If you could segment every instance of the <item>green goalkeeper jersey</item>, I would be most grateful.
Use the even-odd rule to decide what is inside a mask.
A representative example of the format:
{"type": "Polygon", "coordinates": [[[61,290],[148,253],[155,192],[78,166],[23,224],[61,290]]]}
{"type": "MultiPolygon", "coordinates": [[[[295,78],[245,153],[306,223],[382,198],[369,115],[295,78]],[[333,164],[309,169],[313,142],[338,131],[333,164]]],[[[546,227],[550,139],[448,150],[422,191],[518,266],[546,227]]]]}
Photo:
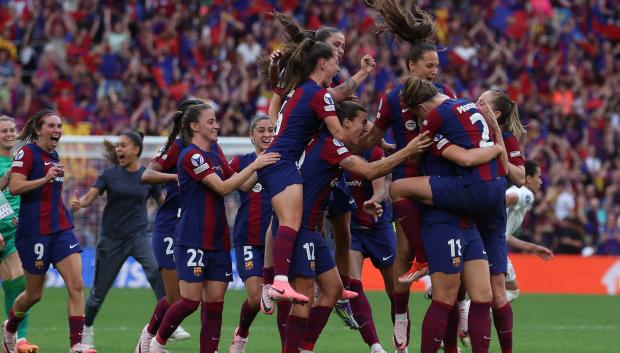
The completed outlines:
{"type": "MultiPolygon", "coordinates": [[[[0,232],[5,231],[8,229],[14,229],[15,227],[12,222],[13,218],[18,216],[19,211],[20,207],[20,195],[12,195],[8,192],[8,186],[4,191],[4,198],[0,197],[0,232]],[[10,215],[6,202],[14,214],[10,215]]],[[[0,156],[0,177],[4,176],[10,170],[13,158],[11,157],[0,156]]]]}

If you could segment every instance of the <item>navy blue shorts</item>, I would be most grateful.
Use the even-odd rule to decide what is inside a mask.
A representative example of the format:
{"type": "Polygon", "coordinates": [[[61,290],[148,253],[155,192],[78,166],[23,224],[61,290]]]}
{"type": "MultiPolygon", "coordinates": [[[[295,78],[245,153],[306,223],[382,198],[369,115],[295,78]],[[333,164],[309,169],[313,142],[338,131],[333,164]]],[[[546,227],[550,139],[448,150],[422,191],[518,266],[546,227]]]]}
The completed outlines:
{"type": "Polygon", "coordinates": [[[235,247],[236,267],[240,277],[245,282],[250,277],[254,276],[263,278],[264,254],[264,246],[256,246],[246,245],[244,246],[239,246],[235,247]]]}
{"type": "Polygon", "coordinates": [[[478,259],[487,259],[486,252],[481,238],[478,232],[475,228],[465,229],[453,224],[445,223],[436,223],[438,224],[424,225],[421,230],[424,248],[429,264],[429,273],[441,272],[447,274],[461,273],[463,268],[463,262],[478,259]]]}
{"type": "Polygon", "coordinates": [[[335,262],[326,242],[320,233],[315,232],[305,229],[301,229],[297,236],[292,260],[289,272],[289,277],[294,278],[299,277],[314,278],[330,270],[335,267],[335,262]]]}
{"type": "Polygon", "coordinates": [[[71,228],[66,230],[46,235],[22,235],[16,234],[16,246],[23,268],[31,274],[45,274],[51,264],[55,265],[67,257],[75,253],[81,253],[82,249],[79,241],[71,228]]]}
{"type": "Polygon", "coordinates": [[[177,272],[179,280],[183,280],[189,282],[194,282],[215,281],[228,282],[232,281],[232,262],[230,252],[223,250],[206,250],[198,248],[192,248],[174,244],[173,248],[177,272]]]}
{"type": "Polygon", "coordinates": [[[299,184],[303,184],[304,180],[295,163],[287,160],[279,160],[278,162],[260,169],[257,172],[259,181],[265,188],[270,198],[272,198],[277,195],[290,185],[299,184]]]}
{"type": "MultiPolygon", "coordinates": [[[[477,221],[477,225],[487,253],[489,263],[490,271],[493,274],[507,273],[508,267],[508,263],[507,252],[508,254],[506,235],[505,237],[506,227],[506,221],[497,225],[496,220],[499,218],[501,222],[501,215],[495,215],[497,216],[477,221]]],[[[505,215],[505,208],[500,208],[498,213],[503,212],[505,215]]]]}
{"type": "Polygon", "coordinates": [[[327,210],[327,218],[330,219],[335,218],[348,212],[354,211],[357,207],[351,191],[346,184],[346,180],[343,174],[334,188],[333,188],[329,198],[327,210]]]}
{"type": "Polygon", "coordinates": [[[396,233],[391,223],[379,228],[369,229],[351,229],[351,244],[350,249],[358,251],[362,253],[364,257],[369,257],[374,266],[379,269],[387,268],[393,265],[396,252],[396,233]]]}
{"type": "Polygon", "coordinates": [[[174,253],[173,249],[174,241],[174,231],[171,233],[166,233],[162,232],[154,231],[152,237],[152,245],[155,257],[158,263],[160,269],[172,270],[176,270],[174,259],[174,253]]]}
{"type": "Polygon", "coordinates": [[[497,207],[505,208],[506,178],[500,178],[489,181],[470,184],[465,184],[462,178],[457,176],[438,176],[432,175],[428,180],[432,190],[434,207],[453,212],[467,212],[473,214],[483,215],[489,212],[495,212],[497,207]]]}

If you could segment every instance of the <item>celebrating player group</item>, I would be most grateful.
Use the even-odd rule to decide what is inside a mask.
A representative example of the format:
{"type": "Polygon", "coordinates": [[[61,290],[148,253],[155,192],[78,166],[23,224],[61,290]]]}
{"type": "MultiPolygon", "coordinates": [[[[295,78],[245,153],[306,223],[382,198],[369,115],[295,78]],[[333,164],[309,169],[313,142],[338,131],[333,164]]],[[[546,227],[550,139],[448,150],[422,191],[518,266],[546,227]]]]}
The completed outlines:
{"type": "Polygon", "coordinates": [[[48,109],[31,117],[18,137],[12,118],[0,118],[0,152],[8,158],[16,138],[28,143],[15,153],[10,169],[0,166],[1,182],[11,213],[0,221],[4,247],[0,252],[0,274],[11,286],[4,287],[6,294],[13,293],[2,329],[2,352],[37,352],[38,347],[25,340],[27,311],[42,298],[46,272],[51,263],[59,270],[67,286],[70,353],[95,353],[93,321],[122,263],[130,255],[140,260],[158,299],[150,320],[136,337],[135,353],[164,353],[169,339],[190,336],[178,325],[201,307],[200,353],[218,352],[225,296],[232,274],[231,250],[235,250],[236,266],[247,290],[229,352],[245,353],[252,323],[259,313],[275,315],[283,353],[311,353],[334,309],[348,326],[358,331],[372,353],[386,353],[378,337],[361,275],[365,257],[381,272],[391,305],[392,343],[398,353],[418,350],[410,340],[410,329],[422,330],[419,352],[458,352],[458,336],[477,353],[488,353],[493,320],[503,353],[512,353],[513,316],[510,302],[518,296],[515,271],[507,256],[507,243],[549,259],[553,254],[547,249],[512,237],[530,208],[540,184],[540,168],[522,158],[518,139],[524,132],[515,104],[504,92],[490,89],[473,102],[457,98],[450,88],[436,82],[439,64],[432,18],[421,9],[403,10],[397,0],[368,1],[381,18],[380,30],[392,34],[411,47],[404,59],[408,71],[399,84],[382,96],[376,118],[369,120],[367,109],[352,95],[377,65],[371,55],[362,57],[359,72],[343,82],[337,77],[347,38],[338,29],[326,27],[311,32],[299,27],[289,15],[274,13],[287,38],[286,46],[259,61],[259,70],[274,90],[268,116],[257,115],[250,123],[249,137],[255,151],[228,161],[218,143],[219,124],[213,107],[198,99],[180,101],[167,142],[146,169],[139,165],[143,137],[134,131],[123,132],[111,152],[115,166],[104,171],[88,194],[70,201],[74,211],[87,206],[102,192],[109,194],[103,221],[109,231],[98,243],[95,285],[86,304],[82,293],[81,248],[73,230],[71,214],[62,201],[64,168],[56,151],[62,132],[62,116],[48,109]],[[429,274],[433,297],[419,328],[412,325],[414,313],[409,312],[410,284],[429,274]],[[238,191],[241,202],[231,233],[228,226],[224,197],[238,191]],[[152,243],[145,238],[147,198],[156,199],[160,204],[153,227],[152,243]],[[325,238],[328,220],[336,248],[332,253],[325,238]],[[395,144],[388,143],[382,138],[391,129],[395,144]],[[4,268],[24,268],[18,275],[4,268]],[[118,236],[125,231],[132,242],[118,236]],[[159,190],[162,183],[166,191],[164,199],[159,190]]]}

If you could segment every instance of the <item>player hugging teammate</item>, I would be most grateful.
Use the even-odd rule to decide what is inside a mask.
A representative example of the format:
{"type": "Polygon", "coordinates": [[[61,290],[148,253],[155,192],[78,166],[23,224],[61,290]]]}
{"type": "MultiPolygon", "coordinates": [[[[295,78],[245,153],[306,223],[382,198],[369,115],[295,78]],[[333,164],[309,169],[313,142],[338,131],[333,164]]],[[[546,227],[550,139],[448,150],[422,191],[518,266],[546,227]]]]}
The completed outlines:
{"type": "MultiPolygon", "coordinates": [[[[493,318],[503,353],[512,353],[512,301],[519,294],[514,271],[507,258],[507,244],[549,258],[550,250],[512,238],[540,187],[540,168],[522,158],[518,140],[525,130],[519,120],[516,104],[502,91],[488,90],[474,103],[457,97],[448,87],[436,82],[439,60],[433,39],[435,28],[431,16],[415,6],[411,11],[401,8],[397,0],[367,1],[383,20],[381,27],[411,45],[405,59],[408,72],[395,87],[382,95],[376,119],[369,123],[367,109],[353,97],[356,89],[375,69],[373,57],[363,56],[360,71],[341,84],[337,77],[346,39],[341,31],[327,26],[315,31],[303,31],[290,16],[274,13],[288,39],[285,47],[260,60],[261,71],[274,89],[269,116],[257,116],[251,121],[249,135],[255,151],[226,160],[217,142],[219,127],[214,109],[197,98],[180,102],[168,141],[146,170],[138,167],[141,139],[129,132],[121,136],[129,146],[117,148],[139,169],[142,183],[165,183],[166,197],[156,215],[152,243],[166,291],[141,332],[135,353],[162,353],[175,332],[188,336],[178,325],[201,306],[200,352],[218,352],[225,294],[232,277],[231,249],[235,251],[237,267],[247,291],[228,352],[244,353],[248,345],[251,325],[260,310],[269,315],[276,310],[282,353],[312,353],[334,307],[349,327],[357,329],[372,353],[386,353],[379,340],[361,274],[365,257],[381,272],[391,305],[392,341],[397,353],[408,352],[413,313],[409,311],[410,283],[430,274],[433,298],[422,320],[420,352],[437,352],[443,342],[445,352],[458,353],[457,337],[468,338],[474,352],[488,353],[493,318]],[[238,189],[241,201],[231,239],[223,197],[238,189]],[[324,221],[329,218],[337,247],[332,255],[324,237],[324,221]],[[393,132],[395,145],[389,145],[382,138],[388,129],[393,132]],[[389,188],[385,177],[391,173],[389,188]]],[[[41,298],[45,271],[51,262],[61,271],[68,287],[71,352],[95,352],[82,342],[84,303],[82,293],[80,247],[71,230],[72,222],[60,198],[64,171],[55,151],[61,132],[61,118],[50,110],[32,116],[19,138],[32,142],[15,154],[8,191],[22,196],[16,243],[29,285],[16,299],[3,328],[3,352],[16,353],[18,325],[29,308],[41,298]],[[41,206],[55,201],[54,207],[41,206]]],[[[104,187],[96,187],[91,196],[73,200],[76,208],[89,204],[104,187]]]]}

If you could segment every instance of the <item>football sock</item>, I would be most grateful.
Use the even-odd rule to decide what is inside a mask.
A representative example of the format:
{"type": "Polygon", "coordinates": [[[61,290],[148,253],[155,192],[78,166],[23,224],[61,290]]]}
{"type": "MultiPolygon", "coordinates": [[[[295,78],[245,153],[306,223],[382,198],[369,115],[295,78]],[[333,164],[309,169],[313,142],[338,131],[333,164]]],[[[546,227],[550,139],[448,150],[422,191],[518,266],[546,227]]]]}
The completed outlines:
{"type": "Polygon", "coordinates": [[[277,324],[280,336],[282,347],[284,348],[285,343],[286,339],[286,324],[291,310],[292,304],[290,301],[286,301],[280,300],[282,301],[277,301],[277,324]]]}
{"type": "Polygon", "coordinates": [[[252,309],[247,299],[243,303],[241,309],[240,315],[239,328],[237,332],[238,335],[244,338],[247,338],[249,334],[249,329],[252,323],[260,310],[258,309],[252,309]]]}
{"type": "Polygon", "coordinates": [[[196,311],[201,302],[195,301],[183,297],[168,308],[164,316],[161,323],[156,336],[158,343],[165,345],[168,339],[184,319],[195,311],[196,311]]]}
{"type": "Polygon", "coordinates": [[[273,284],[274,276],[274,271],[273,266],[269,267],[264,267],[263,270],[263,282],[265,285],[269,284],[273,284]]]}
{"type": "Polygon", "coordinates": [[[68,319],[69,323],[70,339],[70,348],[77,344],[82,342],[82,334],[84,327],[84,320],[85,322],[84,316],[69,316],[68,319]]]}
{"type": "Polygon", "coordinates": [[[9,312],[6,328],[8,332],[12,333],[16,333],[19,324],[25,317],[25,313],[17,312],[15,312],[12,308],[9,312]]]}
{"type": "Polygon", "coordinates": [[[491,318],[489,314],[490,308],[490,302],[483,303],[479,303],[472,301],[470,307],[468,319],[468,329],[473,353],[488,353],[491,337],[491,318]]]}
{"type": "Polygon", "coordinates": [[[453,306],[433,300],[426,313],[422,325],[421,353],[436,353],[445,336],[448,319],[453,308],[453,306]]]}
{"type": "Polygon", "coordinates": [[[285,342],[284,353],[299,353],[305,336],[308,319],[296,316],[289,315],[286,323],[286,338],[285,342]]]}
{"type": "Polygon", "coordinates": [[[321,306],[316,306],[311,309],[305,336],[302,347],[303,350],[314,351],[314,346],[327,322],[333,307],[321,306]]]}
{"type": "Polygon", "coordinates": [[[347,276],[340,275],[341,280],[343,284],[344,289],[349,289],[351,285],[351,280],[350,276],[346,275],[347,276]]]}
{"type": "Polygon", "coordinates": [[[503,307],[499,308],[492,308],[493,316],[493,320],[497,333],[502,353],[512,353],[512,344],[513,316],[513,312],[510,303],[506,303],[503,307]]]}
{"type": "Polygon", "coordinates": [[[275,237],[274,238],[273,249],[272,253],[274,266],[274,274],[277,276],[288,276],[290,264],[293,254],[293,250],[297,233],[294,229],[284,226],[279,226],[275,237]]]}
{"type": "Polygon", "coordinates": [[[394,310],[395,314],[403,314],[408,312],[408,306],[410,294],[409,292],[400,293],[398,292],[394,292],[393,294],[394,306],[394,310]]]}
{"type": "Polygon", "coordinates": [[[153,335],[157,333],[164,316],[166,312],[170,307],[169,303],[165,297],[164,297],[158,301],[155,308],[147,327],[147,332],[153,335]]]}
{"type": "Polygon", "coordinates": [[[224,302],[213,302],[211,303],[202,303],[201,316],[202,320],[200,338],[200,353],[213,353],[217,352],[221,335],[222,317],[224,302]]]}
{"type": "Polygon", "coordinates": [[[416,262],[420,263],[424,263],[428,261],[424,252],[421,234],[421,226],[420,213],[415,201],[409,199],[405,199],[393,203],[394,212],[399,222],[409,241],[409,246],[415,257],[416,262]]]}
{"type": "Polygon", "coordinates": [[[458,349],[457,334],[460,318],[460,312],[458,306],[454,305],[449,315],[443,341],[444,341],[444,353],[458,353],[458,349]]]}
{"type": "MultiPolygon", "coordinates": [[[[2,282],[2,286],[5,294],[4,304],[5,302],[5,308],[8,318],[8,313],[9,313],[17,296],[22,293],[25,289],[25,278],[23,275],[11,280],[6,280],[2,282]]],[[[17,338],[25,338],[27,337],[29,322],[29,316],[27,311],[18,326],[17,333],[17,338]]]]}
{"type": "Polygon", "coordinates": [[[359,326],[359,330],[364,342],[370,346],[379,342],[374,321],[372,315],[372,310],[364,291],[363,286],[361,281],[356,279],[351,279],[350,284],[350,290],[358,293],[358,297],[349,300],[354,317],[359,326]]]}

